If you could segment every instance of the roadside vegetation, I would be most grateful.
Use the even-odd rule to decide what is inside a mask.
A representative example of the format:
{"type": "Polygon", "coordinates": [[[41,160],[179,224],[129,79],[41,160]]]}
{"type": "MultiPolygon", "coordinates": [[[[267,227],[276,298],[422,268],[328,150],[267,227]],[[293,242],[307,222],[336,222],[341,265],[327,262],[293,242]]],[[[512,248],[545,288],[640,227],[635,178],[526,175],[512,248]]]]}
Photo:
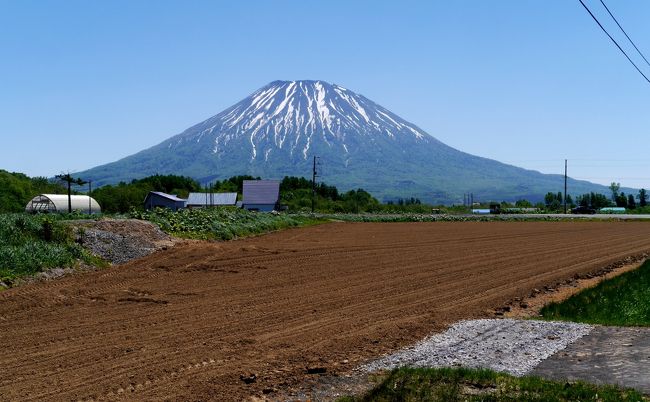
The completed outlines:
{"type": "Polygon", "coordinates": [[[642,266],[637,269],[607,280],[603,281],[596,286],[585,290],[560,303],[551,303],[543,308],[540,313],[545,320],[561,320],[596,324],[620,326],[650,326],[650,261],[646,261],[642,266]]]}
{"type": "Polygon", "coordinates": [[[62,222],[67,219],[71,219],[79,216],[73,215],[30,215],[21,213],[13,214],[0,214],[0,280],[4,285],[9,286],[18,278],[35,274],[49,268],[62,267],[72,267],[81,262],[93,265],[101,265],[101,261],[92,255],[75,242],[74,235],[71,227],[62,222]]]}
{"type": "Polygon", "coordinates": [[[164,231],[175,236],[186,238],[227,240],[259,234],[292,227],[304,226],[318,223],[322,220],[307,216],[297,216],[285,214],[261,213],[253,212],[233,207],[214,207],[203,209],[188,209],[175,212],[167,209],[158,208],[151,211],[131,211],[128,217],[149,221],[156,224],[164,231]]]}
{"type": "Polygon", "coordinates": [[[341,402],[400,401],[442,401],[446,402],[461,401],[629,401],[642,401],[647,400],[637,391],[610,386],[598,386],[582,382],[560,382],[542,379],[537,377],[516,377],[484,369],[444,368],[433,369],[429,368],[401,368],[393,371],[378,385],[364,395],[357,397],[344,397],[337,401],[341,402]]]}

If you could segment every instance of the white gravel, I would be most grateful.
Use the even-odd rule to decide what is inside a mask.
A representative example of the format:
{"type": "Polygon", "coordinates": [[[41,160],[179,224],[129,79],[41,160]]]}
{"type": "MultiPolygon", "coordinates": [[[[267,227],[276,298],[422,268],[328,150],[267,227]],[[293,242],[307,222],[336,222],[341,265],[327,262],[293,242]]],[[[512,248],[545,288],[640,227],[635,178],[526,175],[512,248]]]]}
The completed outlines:
{"type": "Polygon", "coordinates": [[[589,333],[593,326],[566,322],[551,322],[505,319],[482,319],[478,320],[459,321],[443,333],[430,336],[410,347],[391,355],[386,356],[363,367],[364,371],[388,370],[402,366],[417,367],[441,367],[460,366],[472,368],[487,368],[520,376],[527,373],[543,360],[589,333]]]}

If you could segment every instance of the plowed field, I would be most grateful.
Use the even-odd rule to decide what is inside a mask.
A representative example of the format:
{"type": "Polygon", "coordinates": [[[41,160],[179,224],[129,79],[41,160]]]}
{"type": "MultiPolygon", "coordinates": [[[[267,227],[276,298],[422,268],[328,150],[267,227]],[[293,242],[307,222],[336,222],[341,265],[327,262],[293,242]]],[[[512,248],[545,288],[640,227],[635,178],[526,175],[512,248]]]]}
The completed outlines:
{"type": "Polygon", "coordinates": [[[0,400],[128,399],[133,400],[240,400],[252,395],[271,397],[308,379],[307,368],[335,373],[349,370],[359,363],[412,342],[459,319],[481,317],[508,300],[581,273],[590,272],[628,256],[650,251],[650,223],[634,222],[469,222],[465,223],[336,223],[275,233],[259,237],[224,243],[191,242],[109,269],[8,290],[0,294],[0,400]],[[257,376],[249,385],[239,376],[257,376]]]}

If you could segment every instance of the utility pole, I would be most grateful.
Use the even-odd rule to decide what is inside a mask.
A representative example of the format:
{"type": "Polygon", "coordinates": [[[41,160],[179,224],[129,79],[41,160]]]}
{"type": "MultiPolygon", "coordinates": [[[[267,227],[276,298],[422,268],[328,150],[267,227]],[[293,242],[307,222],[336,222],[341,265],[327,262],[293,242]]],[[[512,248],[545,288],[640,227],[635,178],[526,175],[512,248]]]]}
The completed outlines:
{"type": "Polygon", "coordinates": [[[88,213],[89,215],[92,214],[91,198],[92,186],[92,180],[88,180],[89,189],[88,193],[89,201],[89,206],[88,213]]]}
{"type": "Polygon", "coordinates": [[[68,213],[72,213],[71,198],[71,187],[72,183],[80,185],[86,184],[86,182],[79,178],[77,179],[73,178],[69,173],[65,174],[61,174],[54,176],[57,178],[67,183],[68,206],[68,213]]]}
{"type": "Polygon", "coordinates": [[[317,165],[317,156],[313,156],[313,160],[312,181],[312,195],[311,212],[314,213],[315,205],[316,189],[317,165]]]}
{"type": "Polygon", "coordinates": [[[566,215],[566,167],[567,163],[565,158],[564,163],[564,212],[566,215]]]}

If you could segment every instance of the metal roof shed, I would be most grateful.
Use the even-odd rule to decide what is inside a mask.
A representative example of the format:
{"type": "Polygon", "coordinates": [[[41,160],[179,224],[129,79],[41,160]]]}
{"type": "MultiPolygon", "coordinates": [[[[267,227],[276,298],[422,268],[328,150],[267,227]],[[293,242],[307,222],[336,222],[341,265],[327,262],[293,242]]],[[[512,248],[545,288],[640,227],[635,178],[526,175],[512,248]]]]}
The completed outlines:
{"type": "Polygon", "coordinates": [[[237,193],[190,193],[187,200],[186,205],[189,208],[199,208],[209,206],[232,206],[236,205],[237,199],[237,193]]]}
{"type": "Polygon", "coordinates": [[[149,210],[158,207],[171,209],[175,211],[184,208],[186,200],[180,198],[175,195],[168,194],[163,192],[154,192],[152,191],[147,194],[144,201],[144,205],[145,209],[149,210]]]}
{"type": "MultiPolygon", "coordinates": [[[[24,211],[33,213],[40,212],[51,212],[68,213],[68,196],[65,194],[40,194],[31,199],[27,204],[24,211]]],[[[86,195],[70,195],[70,202],[72,211],[76,211],[90,213],[101,213],[101,209],[100,206],[95,199],[86,195]]]]}
{"type": "Polygon", "coordinates": [[[276,209],[279,201],[279,190],[280,182],[276,180],[243,180],[243,200],[242,205],[244,209],[269,212],[276,209]]]}

